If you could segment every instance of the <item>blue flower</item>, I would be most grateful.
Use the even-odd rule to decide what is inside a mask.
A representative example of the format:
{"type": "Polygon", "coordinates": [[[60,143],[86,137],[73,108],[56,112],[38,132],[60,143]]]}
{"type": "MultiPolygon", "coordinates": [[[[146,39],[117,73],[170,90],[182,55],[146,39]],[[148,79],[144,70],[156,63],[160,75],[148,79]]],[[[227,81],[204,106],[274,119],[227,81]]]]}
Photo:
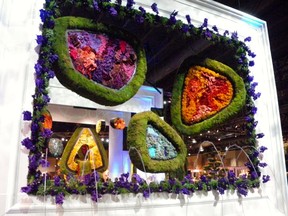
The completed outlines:
{"type": "Polygon", "coordinates": [[[259,152],[262,153],[267,150],[267,147],[263,146],[262,145],[259,149],[259,152]]]}
{"type": "Polygon", "coordinates": [[[190,23],[191,25],[191,19],[189,15],[186,15],[186,19],[189,25],[190,23]]]}
{"type": "Polygon", "coordinates": [[[141,6],[140,5],[139,10],[140,10],[142,15],[146,14],[146,10],[141,6]]]}
{"type": "Polygon", "coordinates": [[[55,176],[54,179],[54,185],[58,187],[61,186],[61,178],[59,176],[55,176]]]}
{"type": "Polygon", "coordinates": [[[48,161],[44,159],[43,158],[40,162],[41,166],[44,168],[48,168],[50,165],[49,161],[48,161]]]}
{"type": "Polygon", "coordinates": [[[223,188],[218,186],[217,189],[220,194],[223,195],[225,191],[225,189],[223,189],[223,188]]]}
{"type": "Polygon", "coordinates": [[[226,37],[228,34],[229,36],[229,31],[227,30],[225,30],[223,35],[226,37]]]}
{"type": "Polygon", "coordinates": [[[47,78],[50,79],[55,77],[55,72],[52,70],[48,70],[47,74],[47,78]]]}
{"type": "Polygon", "coordinates": [[[134,4],[135,4],[134,0],[127,0],[126,8],[130,10],[131,10],[134,4]]]}
{"type": "Polygon", "coordinates": [[[208,20],[209,19],[205,18],[203,24],[202,23],[201,28],[204,28],[208,26],[208,20]]]}
{"type": "Polygon", "coordinates": [[[135,14],[136,20],[136,22],[141,23],[143,23],[145,20],[146,19],[142,16],[138,14],[136,16],[135,14]]]}
{"type": "Polygon", "coordinates": [[[247,189],[242,187],[238,187],[237,190],[238,193],[242,195],[247,196],[248,192],[248,190],[247,189]]]}
{"type": "Polygon", "coordinates": [[[56,195],[55,200],[56,204],[61,205],[63,204],[64,200],[64,194],[62,193],[60,193],[56,195]]]}
{"type": "Polygon", "coordinates": [[[50,55],[49,56],[49,62],[52,63],[56,62],[58,59],[58,55],[54,54],[50,55]]]}
{"type": "Polygon", "coordinates": [[[267,163],[263,162],[264,163],[259,163],[258,165],[263,168],[267,166],[267,163]]]}
{"type": "Polygon", "coordinates": [[[37,35],[37,37],[36,41],[38,45],[45,45],[48,41],[48,40],[45,36],[39,35],[37,35]]]}
{"type": "Polygon", "coordinates": [[[217,26],[214,25],[212,28],[214,31],[218,33],[218,29],[217,26]]]}
{"type": "Polygon", "coordinates": [[[250,36],[246,38],[245,37],[244,42],[250,42],[251,41],[251,37],[250,36]]]}
{"type": "Polygon", "coordinates": [[[250,67],[254,66],[255,62],[254,64],[254,61],[249,61],[249,65],[250,67]]]}
{"type": "Polygon", "coordinates": [[[154,13],[155,12],[158,16],[159,13],[158,8],[156,3],[153,3],[151,6],[151,7],[154,13]]]}
{"type": "Polygon", "coordinates": [[[212,38],[212,34],[210,30],[208,29],[206,29],[204,33],[206,39],[210,40],[212,38]]]}
{"type": "Polygon", "coordinates": [[[238,33],[237,32],[233,32],[231,35],[231,39],[236,40],[238,40],[238,33]]]}
{"type": "Polygon", "coordinates": [[[176,25],[177,19],[176,21],[176,17],[178,13],[178,12],[174,10],[170,15],[170,19],[169,20],[170,24],[174,25],[175,23],[176,25]]]}
{"type": "Polygon", "coordinates": [[[42,74],[42,70],[43,68],[41,64],[41,62],[40,64],[39,62],[35,64],[34,68],[37,76],[40,76],[42,74]]]}
{"type": "Polygon", "coordinates": [[[181,29],[183,33],[187,33],[189,30],[189,26],[184,24],[185,25],[182,25],[181,29]]]}
{"type": "Polygon", "coordinates": [[[147,198],[151,195],[150,194],[149,190],[144,190],[143,192],[143,196],[146,198],[147,198]]]}
{"type": "Polygon", "coordinates": [[[32,115],[30,111],[25,111],[21,114],[23,114],[23,119],[24,121],[28,121],[32,120],[32,115]]]}
{"type": "Polygon", "coordinates": [[[41,134],[44,138],[50,138],[52,136],[53,132],[49,129],[47,129],[45,128],[41,134]]]}
{"type": "Polygon", "coordinates": [[[268,175],[263,175],[262,178],[262,182],[265,183],[269,181],[270,181],[270,176],[268,175]]]}
{"type": "Polygon", "coordinates": [[[186,188],[182,188],[181,191],[181,193],[188,195],[190,195],[190,191],[186,188]]]}
{"type": "Polygon", "coordinates": [[[256,139],[259,139],[264,137],[264,133],[259,133],[256,135],[256,139]]]}
{"type": "Polygon", "coordinates": [[[22,140],[21,143],[22,145],[26,147],[26,148],[30,150],[34,150],[35,148],[35,146],[30,138],[26,138],[22,140]]]}
{"type": "Polygon", "coordinates": [[[98,3],[96,0],[93,0],[93,7],[95,12],[99,12],[100,10],[98,3]]]}
{"type": "Polygon", "coordinates": [[[119,15],[118,14],[117,10],[115,8],[111,7],[110,7],[109,11],[110,15],[115,16],[119,15]]]}

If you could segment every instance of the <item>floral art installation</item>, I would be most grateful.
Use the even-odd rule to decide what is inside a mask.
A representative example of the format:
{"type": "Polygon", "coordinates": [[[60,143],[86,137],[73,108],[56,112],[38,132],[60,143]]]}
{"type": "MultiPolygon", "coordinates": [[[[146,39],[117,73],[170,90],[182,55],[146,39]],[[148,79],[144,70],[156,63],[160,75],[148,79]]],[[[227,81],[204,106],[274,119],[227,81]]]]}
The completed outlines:
{"type": "MultiPolygon", "coordinates": [[[[96,202],[105,194],[141,193],[146,199],[152,192],[163,192],[190,195],[196,192],[207,191],[213,191],[223,195],[227,191],[236,191],[238,195],[246,196],[251,188],[259,188],[261,184],[269,181],[271,176],[263,174],[261,168],[268,165],[262,161],[262,154],[268,149],[264,146],[258,146],[257,140],[263,137],[264,133],[256,133],[257,122],[254,116],[258,110],[254,102],[262,94],[256,91],[257,83],[248,68],[253,67],[256,54],[252,52],[247,44],[252,40],[249,36],[243,40],[239,40],[237,32],[231,32],[227,30],[221,33],[216,26],[208,27],[208,19],[205,18],[202,24],[198,26],[194,24],[189,14],[184,14],[186,21],[177,19],[178,11],[172,11],[170,17],[161,16],[156,3],[151,4],[152,13],[148,12],[141,6],[136,9],[134,0],[128,0],[126,5],[122,5],[122,1],[115,2],[98,0],[89,1],[59,0],[46,0],[44,7],[40,12],[42,34],[36,37],[39,50],[39,58],[35,65],[35,92],[32,96],[33,100],[33,111],[23,111],[23,121],[31,121],[31,135],[21,141],[22,146],[29,150],[28,162],[27,184],[21,188],[21,191],[30,195],[55,197],[56,204],[62,205],[66,196],[73,195],[90,195],[92,200],[96,202]],[[174,129],[184,134],[194,134],[217,125],[219,119],[223,121],[238,112],[238,106],[242,108],[244,100],[246,126],[249,137],[246,144],[251,147],[247,154],[250,160],[245,164],[249,173],[238,177],[233,171],[229,171],[225,177],[209,178],[203,175],[196,181],[189,174],[182,178],[171,178],[160,183],[154,182],[148,183],[135,173],[130,181],[128,172],[123,174],[117,179],[105,181],[101,178],[99,173],[93,169],[80,176],[74,174],[79,168],[72,166],[75,170],[71,173],[55,175],[52,179],[47,179],[46,173],[41,173],[39,166],[48,166],[46,151],[48,147],[48,141],[53,135],[51,128],[43,125],[48,104],[50,100],[48,88],[50,79],[57,78],[64,86],[80,95],[97,103],[111,106],[123,103],[132,97],[143,83],[145,79],[147,67],[146,56],[153,51],[153,47],[143,48],[140,42],[124,29],[131,23],[136,23],[138,28],[145,33],[154,28],[162,28],[165,34],[177,35],[181,41],[185,40],[188,42],[198,40],[211,44],[216,44],[227,50],[233,50],[231,57],[235,63],[235,71],[242,79],[235,79],[219,72],[225,72],[220,64],[205,65],[201,64],[196,65],[214,71],[206,74],[213,80],[214,72],[221,74],[216,80],[223,82],[227,97],[213,91],[223,102],[205,100],[204,104],[211,104],[212,108],[217,104],[218,113],[214,114],[212,110],[204,114],[202,118],[196,117],[199,110],[193,113],[195,123],[191,124],[191,118],[187,118],[187,125],[181,120],[187,117],[181,112],[182,100],[182,93],[186,97],[183,91],[185,80],[186,73],[191,66],[191,58],[185,68],[184,73],[180,73],[180,81],[174,84],[172,105],[174,114],[172,118],[173,128],[154,114],[142,114],[144,119],[136,117],[129,123],[128,130],[131,160],[139,169],[143,168],[138,153],[131,151],[133,146],[141,149],[141,156],[145,162],[146,171],[159,172],[176,170],[185,164],[187,150],[182,139],[174,129]],[[171,147],[169,159],[162,160],[153,160],[153,152],[148,150],[151,144],[147,143],[147,129],[149,134],[160,133],[170,141],[163,145],[164,149],[172,144],[176,151],[171,147]],[[128,67],[127,73],[120,77],[113,69],[107,72],[114,63],[119,60],[119,69],[128,67]],[[117,46],[113,61],[107,63],[107,57],[111,55],[107,48],[117,46]],[[112,39],[112,46],[106,46],[107,53],[103,54],[99,48],[112,39]],[[112,23],[121,24],[123,29],[115,28],[112,23]],[[103,58],[103,62],[95,57],[100,54],[103,58]],[[232,87],[233,91],[232,101],[230,99],[232,87]],[[105,20],[107,25],[98,21],[105,20]],[[112,79],[107,82],[107,76],[112,79]]],[[[87,145],[82,145],[77,152],[82,158],[87,152],[87,145]]],[[[190,108],[189,104],[183,100],[183,107],[190,108]]],[[[88,164],[81,164],[80,170],[88,164]]],[[[197,73],[201,78],[203,72],[197,73]]],[[[103,165],[108,167],[104,160],[103,165]]],[[[187,80],[191,80],[188,75],[187,80]]]]}

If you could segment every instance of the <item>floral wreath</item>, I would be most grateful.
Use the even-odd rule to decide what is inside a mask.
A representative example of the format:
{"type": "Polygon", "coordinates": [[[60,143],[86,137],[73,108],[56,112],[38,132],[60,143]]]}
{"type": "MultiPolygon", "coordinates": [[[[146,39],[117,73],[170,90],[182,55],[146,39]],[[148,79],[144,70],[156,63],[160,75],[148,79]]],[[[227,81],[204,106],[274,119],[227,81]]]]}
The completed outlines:
{"type": "Polygon", "coordinates": [[[23,139],[21,144],[29,150],[28,160],[29,160],[27,180],[27,185],[21,188],[21,191],[33,195],[50,195],[55,197],[56,204],[63,204],[65,196],[76,194],[90,194],[93,201],[98,201],[103,194],[142,193],[144,197],[148,197],[153,192],[166,192],[180,194],[191,194],[197,191],[209,191],[214,190],[221,194],[228,190],[237,191],[238,194],[246,196],[250,188],[256,188],[260,187],[260,182],[267,183],[270,179],[269,175],[261,175],[260,168],[268,165],[264,162],[260,162],[262,154],[267,148],[263,146],[258,147],[256,140],[263,137],[263,133],[256,134],[255,129],[257,122],[254,118],[257,108],[253,102],[262,95],[256,91],[257,82],[253,82],[253,76],[250,75],[249,67],[254,66],[254,61],[250,59],[256,56],[245,43],[250,41],[251,37],[245,38],[244,42],[238,40],[237,32],[230,32],[226,30],[222,36],[215,25],[210,30],[208,27],[208,19],[204,19],[202,26],[197,27],[192,24],[190,16],[186,15],[187,23],[184,23],[176,18],[178,13],[177,11],[173,11],[168,18],[160,16],[156,2],[151,5],[153,13],[147,13],[143,7],[134,8],[135,0],[128,0],[126,6],[122,6],[122,0],[117,0],[114,4],[107,0],[66,0],[62,1],[54,0],[45,0],[44,9],[39,10],[42,23],[42,35],[37,35],[37,44],[41,47],[38,60],[35,66],[35,94],[32,95],[33,101],[33,111],[23,111],[23,119],[26,121],[31,121],[31,136],[23,139]],[[236,49],[236,54],[234,57],[238,63],[237,71],[241,74],[245,83],[245,87],[248,95],[246,99],[246,114],[247,127],[250,136],[247,145],[251,146],[251,151],[248,152],[249,160],[245,165],[249,170],[249,174],[236,177],[234,171],[229,171],[226,177],[212,180],[203,175],[198,181],[194,181],[190,175],[186,176],[183,180],[173,179],[166,180],[159,183],[151,182],[149,185],[145,180],[134,174],[131,181],[128,180],[129,174],[123,174],[115,181],[110,180],[105,182],[100,181],[99,174],[95,172],[86,175],[80,179],[70,176],[63,177],[59,175],[52,180],[46,180],[46,175],[41,173],[38,168],[41,164],[44,168],[50,165],[41,152],[45,152],[45,143],[52,136],[53,132],[49,129],[43,127],[44,118],[44,114],[50,99],[48,93],[49,80],[54,78],[55,74],[52,68],[53,64],[58,60],[58,56],[51,51],[53,32],[56,17],[65,16],[65,11],[71,11],[72,7],[77,15],[81,10],[86,9],[95,19],[102,14],[121,20],[133,20],[142,25],[147,24],[152,26],[159,25],[165,26],[168,31],[177,31],[187,38],[194,37],[199,38],[203,38],[213,43],[220,43],[225,46],[236,49]]]}

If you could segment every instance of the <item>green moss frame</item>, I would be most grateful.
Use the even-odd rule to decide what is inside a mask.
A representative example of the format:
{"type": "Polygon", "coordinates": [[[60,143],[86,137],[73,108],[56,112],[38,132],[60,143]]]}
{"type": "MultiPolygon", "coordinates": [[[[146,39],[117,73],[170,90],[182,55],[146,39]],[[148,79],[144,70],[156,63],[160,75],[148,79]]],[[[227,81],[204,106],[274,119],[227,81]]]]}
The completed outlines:
{"type": "Polygon", "coordinates": [[[171,172],[175,171],[184,166],[186,161],[187,151],[186,146],[181,138],[178,134],[169,124],[164,121],[157,115],[151,111],[147,111],[136,114],[132,117],[128,126],[127,135],[127,144],[129,151],[130,158],[133,164],[139,169],[143,171],[155,173],[166,172],[171,172]],[[169,160],[153,160],[149,155],[146,140],[147,132],[147,128],[148,124],[150,124],[162,133],[173,145],[177,151],[177,157],[169,160]]]}
{"type": "Polygon", "coordinates": [[[236,115],[242,108],[246,102],[246,94],[245,85],[243,79],[231,68],[218,61],[209,59],[200,59],[194,56],[185,60],[182,64],[178,71],[174,84],[172,93],[171,112],[171,119],[172,123],[179,132],[186,135],[190,135],[197,134],[201,132],[209,129],[216,125],[223,123],[230,118],[236,115]],[[234,95],[232,100],[230,104],[226,107],[211,117],[198,123],[187,125],[183,123],[181,115],[181,102],[182,94],[184,86],[184,81],[189,68],[194,65],[199,65],[205,67],[214,71],[228,78],[232,84],[234,89],[234,95]]]}
{"type": "Polygon", "coordinates": [[[124,103],[135,95],[144,82],[147,69],[145,50],[141,46],[139,41],[129,33],[115,27],[105,25],[101,23],[96,23],[89,19],[80,17],[70,17],[68,16],[55,19],[55,23],[52,48],[59,58],[59,59],[55,65],[55,73],[61,84],[80,95],[102,105],[112,106],[124,103]],[[78,29],[96,32],[105,33],[111,37],[120,38],[128,42],[135,50],[137,57],[137,62],[135,74],[127,85],[118,90],[106,87],[93,81],[88,79],[80,73],[75,70],[70,57],[66,39],[66,31],[69,29],[78,29]]]}
{"type": "MultiPolygon", "coordinates": [[[[70,170],[68,166],[67,165],[67,161],[72,150],[80,135],[84,128],[80,127],[76,129],[71,137],[68,142],[65,148],[61,157],[60,166],[60,167],[64,174],[76,174],[74,171],[70,170]]],[[[96,143],[98,147],[102,160],[103,165],[97,169],[96,170],[100,172],[104,172],[108,167],[108,158],[103,145],[100,139],[95,130],[89,128],[90,132],[91,132],[96,143]]],[[[88,170],[84,170],[84,174],[86,174],[88,170]]]]}

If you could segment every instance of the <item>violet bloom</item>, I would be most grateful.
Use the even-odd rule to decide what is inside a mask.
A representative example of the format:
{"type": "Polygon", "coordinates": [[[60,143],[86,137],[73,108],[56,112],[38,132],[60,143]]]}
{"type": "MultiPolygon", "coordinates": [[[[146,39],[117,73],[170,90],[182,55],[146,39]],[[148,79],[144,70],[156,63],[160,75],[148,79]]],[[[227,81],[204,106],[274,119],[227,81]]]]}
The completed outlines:
{"type": "Polygon", "coordinates": [[[203,24],[202,23],[201,28],[206,28],[208,25],[208,20],[209,19],[205,18],[203,24]]]}
{"type": "Polygon", "coordinates": [[[49,78],[50,79],[55,77],[55,72],[52,70],[48,70],[47,74],[47,78],[49,78]]]}
{"type": "Polygon", "coordinates": [[[238,33],[237,32],[233,32],[231,35],[231,39],[236,40],[238,39],[238,33]]]}
{"type": "Polygon", "coordinates": [[[93,5],[94,11],[98,11],[96,12],[100,11],[100,9],[97,1],[95,0],[93,0],[93,5]]]}
{"type": "Polygon", "coordinates": [[[44,129],[42,133],[40,134],[45,138],[50,138],[52,136],[53,132],[49,129],[44,129]]]}
{"type": "Polygon", "coordinates": [[[26,147],[26,148],[30,150],[34,150],[35,148],[35,146],[30,138],[26,138],[22,140],[21,143],[22,145],[26,147]]]}
{"type": "Polygon", "coordinates": [[[259,148],[259,152],[262,153],[266,150],[267,150],[267,147],[263,146],[262,146],[259,148]]]}
{"type": "Polygon", "coordinates": [[[58,187],[61,186],[61,178],[59,176],[55,176],[54,179],[54,185],[58,187]]]}
{"type": "Polygon", "coordinates": [[[30,111],[25,111],[21,114],[23,114],[23,119],[24,121],[28,121],[32,120],[32,115],[30,111]]]}
{"type": "Polygon", "coordinates": [[[249,66],[251,67],[255,65],[254,61],[249,61],[249,66]]]}
{"type": "Polygon", "coordinates": [[[131,10],[134,4],[135,4],[134,0],[127,0],[126,8],[130,10],[131,10]]]}
{"type": "Polygon", "coordinates": [[[210,30],[206,29],[204,33],[206,39],[211,39],[212,37],[212,32],[211,34],[210,30]]]}
{"type": "Polygon", "coordinates": [[[140,5],[139,10],[140,10],[142,15],[146,14],[146,10],[141,6],[140,5]]]}
{"type": "Polygon", "coordinates": [[[212,28],[214,31],[218,33],[218,29],[217,26],[214,25],[212,28]]]}
{"type": "Polygon", "coordinates": [[[228,34],[229,36],[229,31],[227,30],[225,30],[223,35],[226,37],[228,34]]]}
{"type": "Polygon", "coordinates": [[[43,159],[40,161],[41,166],[44,168],[48,168],[50,165],[50,164],[47,160],[43,159]]]}
{"type": "Polygon", "coordinates": [[[181,189],[181,193],[188,195],[190,195],[190,191],[186,188],[182,188],[184,189],[181,189]]]}
{"type": "Polygon", "coordinates": [[[64,203],[64,194],[62,193],[60,193],[56,195],[55,200],[56,204],[61,205],[64,203]]]}
{"type": "Polygon", "coordinates": [[[189,15],[186,15],[186,19],[189,25],[190,23],[191,25],[191,19],[189,15]]]}
{"type": "Polygon", "coordinates": [[[49,62],[52,63],[56,62],[58,59],[58,55],[56,54],[51,54],[53,55],[49,55],[49,62]]]}
{"type": "Polygon", "coordinates": [[[263,163],[259,163],[258,165],[263,168],[267,166],[268,164],[264,162],[263,163]]]}
{"type": "Polygon", "coordinates": [[[223,195],[225,191],[223,188],[218,186],[217,189],[220,194],[223,195]]]}
{"type": "Polygon", "coordinates": [[[118,14],[117,10],[115,8],[111,7],[110,7],[109,11],[110,15],[115,16],[119,15],[118,14]]]}
{"type": "Polygon", "coordinates": [[[259,139],[264,137],[265,136],[264,133],[259,133],[256,135],[256,139],[259,139]]]}
{"type": "Polygon", "coordinates": [[[48,41],[48,40],[45,36],[39,35],[37,35],[37,37],[36,41],[38,45],[45,45],[48,41]]]}
{"type": "Polygon", "coordinates": [[[170,19],[169,20],[172,25],[176,24],[177,20],[176,21],[176,17],[178,13],[178,12],[174,10],[171,14],[170,17],[170,19]]]}
{"type": "Polygon", "coordinates": [[[145,190],[143,191],[143,195],[146,199],[147,198],[150,196],[149,190],[145,190]]]}
{"type": "Polygon", "coordinates": [[[237,190],[237,192],[241,195],[247,196],[248,192],[248,190],[247,189],[242,187],[238,187],[237,190]]]}
{"type": "Polygon", "coordinates": [[[181,29],[183,33],[187,33],[189,30],[189,26],[184,24],[184,26],[183,24],[181,29]]]}
{"type": "Polygon", "coordinates": [[[263,183],[265,183],[269,181],[270,181],[270,176],[268,175],[263,175],[262,180],[263,183]]]}
{"type": "Polygon", "coordinates": [[[151,6],[151,7],[154,13],[155,12],[158,16],[159,13],[158,8],[156,3],[153,3],[151,6]]]}
{"type": "Polygon", "coordinates": [[[251,41],[251,37],[250,36],[246,38],[245,37],[244,42],[250,42],[251,41]]]}
{"type": "Polygon", "coordinates": [[[42,68],[43,70],[41,63],[38,62],[37,65],[36,63],[34,67],[36,75],[39,76],[42,74],[42,68]]]}

